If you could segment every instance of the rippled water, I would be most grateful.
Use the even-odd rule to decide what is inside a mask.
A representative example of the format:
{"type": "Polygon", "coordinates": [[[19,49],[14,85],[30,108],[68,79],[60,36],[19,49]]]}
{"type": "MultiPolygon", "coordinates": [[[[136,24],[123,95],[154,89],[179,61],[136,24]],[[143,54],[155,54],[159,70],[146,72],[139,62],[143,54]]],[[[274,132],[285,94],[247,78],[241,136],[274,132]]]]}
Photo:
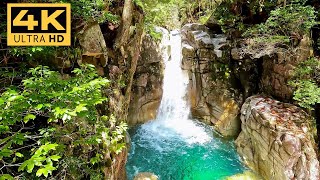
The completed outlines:
{"type": "Polygon", "coordinates": [[[153,127],[155,123],[151,121],[151,123],[140,126],[130,130],[130,133],[132,142],[127,164],[128,179],[133,179],[134,175],[140,172],[152,172],[157,175],[163,180],[208,180],[223,179],[228,176],[243,172],[244,168],[241,164],[235,150],[233,142],[229,141],[223,141],[212,133],[212,129],[194,121],[195,128],[201,129],[201,135],[197,137],[190,137],[191,139],[187,139],[169,128],[160,125],[154,129],[153,127]],[[201,136],[205,133],[204,137],[201,136]]]}
{"type": "Polygon", "coordinates": [[[181,59],[181,39],[179,34],[175,32],[176,35],[171,35],[171,41],[172,57],[171,61],[165,62],[166,66],[164,75],[163,96],[156,120],[131,129],[129,133],[131,137],[131,146],[126,167],[129,180],[133,179],[136,174],[140,172],[150,172],[155,174],[162,180],[214,180],[223,179],[229,176],[243,172],[244,168],[240,161],[232,141],[225,141],[218,137],[212,128],[197,121],[189,119],[190,109],[185,97],[187,88],[188,78],[186,74],[180,69],[181,59]]]}

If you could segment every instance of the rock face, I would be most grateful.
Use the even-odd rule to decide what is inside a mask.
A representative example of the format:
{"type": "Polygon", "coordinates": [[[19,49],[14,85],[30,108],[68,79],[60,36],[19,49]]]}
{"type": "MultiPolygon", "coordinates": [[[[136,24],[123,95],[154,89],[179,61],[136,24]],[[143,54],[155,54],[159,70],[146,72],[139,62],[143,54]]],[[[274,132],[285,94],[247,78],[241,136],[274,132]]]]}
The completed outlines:
{"type": "Polygon", "coordinates": [[[320,170],[316,152],[313,128],[311,124],[312,120],[304,111],[294,105],[282,103],[266,97],[258,96],[249,97],[241,108],[242,131],[236,141],[237,149],[240,155],[248,166],[257,172],[262,176],[267,179],[287,180],[288,179],[301,179],[316,180],[320,179],[320,170]]]}
{"type": "Polygon", "coordinates": [[[239,118],[240,106],[243,101],[243,94],[238,88],[236,76],[231,72],[232,68],[232,64],[230,61],[230,47],[226,37],[221,34],[213,34],[206,26],[199,24],[187,24],[181,29],[182,37],[182,53],[183,55],[182,68],[188,71],[190,81],[189,84],[189,95],[191,106],[192,116],[202,120],[206,123],[210,124],[214,124],[216,129],[224,136],[237,136],[240,130],[240,120],[239,118]]]}
{"type": "Polygon", "coordinates": [[[286,101],[291,100],[294,92],[293,88],[288,85],[288,81],[291,79],[294,74],[294,70],[298,64],[304,61],[309,58],[312,54],[312,50],[311,41],[306,35],[301,41],[299,45],[293,50],[294,54],[289,51],[278,52],[277,54],[272,57],[263,57],[263,71],[261,81],[261,90],[267,94],[271,95],[280,99],[281,100],[286,101]]]}
{"type": "MultiPolygon", "coordinates": [[[[280,100],[288,102],[292,100],[294,90],[288,83],[294,74],[294,71],[298,64],[308,59],[313,53],[310,39],[306,34],[298,45],[294,48],[290,50],[280,49],[275,53],[271,55],[258,55],[254,54],[252,55],[241,53],[240,49],[235,47],[231,49],[231,56],[234,62],[242,63],[242,67],[246,68],[250,68],[254,71],[260,70],[259,77],[255,77],[255,79],[260,79],[260,82],[255,82],[255,86],[259,85],[260,92],[277,98],[280,100]]],[[[244,85],[245,91],[244,92],[250,94],[251,90],[247,88],[253,87],[252,86],[253,79],[247,78],[241,78],[241,84],[244,85]],[[244,83],[252,83],[249,86],[244,83]]],[[[241,43],[242,41],[238,39],[234,40],[241,43]]],[[[249,96],[246,94],[245,97],[249,96]]]]}
{"type": "Polygon", "coordinates": [[[137,68],[135,73],[130,104],[128,117],[128,121],[129,125],[134,125],[139,123],[143,123],[149,120],[155,119],[157,112],[162,96],[162,86],[164,65],[164,61],[167,61],[169,58],[169,54],[170,50],[168,40],[169,42],[169,33],[166,29],[162,28],[157,28],[157,32],[158,31],[162,33],[162,40],[157,42],[150,37],[151,36],[146,36],[143,42],[143,47],[140,59],[139,59],[137,68]]]}
{"type": "Polygon", "coordinates": [[[108,53],[106,43],[100,27],[98,23],[93,23],[95,24],[90,24],[85,26],[80,30],[77,32],[77,36],[79,40],[81,46],[84,52],[82,59],[78,61],[79,64],[86,63],[94,64],[97,69],[99,75],[104,75],[104,67],[106,67],[108,60],[108,53]]]}

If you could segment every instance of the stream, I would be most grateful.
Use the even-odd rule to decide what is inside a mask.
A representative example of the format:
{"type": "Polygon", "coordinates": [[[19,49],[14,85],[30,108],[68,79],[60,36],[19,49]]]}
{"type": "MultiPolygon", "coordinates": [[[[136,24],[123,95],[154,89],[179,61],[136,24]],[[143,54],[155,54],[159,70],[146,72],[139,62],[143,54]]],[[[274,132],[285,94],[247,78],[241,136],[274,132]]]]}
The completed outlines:
{"type": "Polygon", "coordinates": [[[234,142],[230,140],[224,140],[209,126],[202,123],[196,120],[190,119],[190,108],[186,99],[188,80],[188,76],[181,68],[181,38],[177,31],[173,31],[170,36],[171,50],[171,60],[165,63],[166,68],[164,73],[163,96],[156,119],[147,123],[131,128],[129,132],[131,139],[131,146],[126,167],[128,179],[131,180],[139,173],[144,172],[151,172],[158,176],[160,180],[219,180],[235,174],[242,173],[245,169],[240,160],[235,148],[234,142]]]}

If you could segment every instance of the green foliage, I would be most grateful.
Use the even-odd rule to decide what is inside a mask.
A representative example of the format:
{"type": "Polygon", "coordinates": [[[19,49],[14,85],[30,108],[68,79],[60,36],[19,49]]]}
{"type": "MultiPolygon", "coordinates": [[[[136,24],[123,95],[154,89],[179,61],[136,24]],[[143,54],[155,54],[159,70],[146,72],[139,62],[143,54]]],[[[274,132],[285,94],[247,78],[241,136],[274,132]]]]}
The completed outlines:
{"type": "Polygon", "coordinates": [[[30,78],[23,80],[22,87],[9,87],[0,97],[0,133],[1,137],[0,160],[4,162],[1,168],[4,173],[14,177],[21,176],[31,179],[42,176],[47,177],[50,175],[57,179],[62,178],[63,174],[53,172],[64,172],[77,179],[103,176],[103,165],[101,155],[111,153],[117,154],[125,147],[124,138],[124,134],[127,128],[126,123],[119,123],[113,116],[109,117],[101,116],[96,106],[104,102],[108,99],[102,96],[101,89],[106,87],[110,82],[106,79],[98,76],[93,65],[86,65],[73,70],[74,77],[62,76],[58,73],[54,71],[50,71],[47,66],[39,66],[29,70],[30,78]],[[26,171],[31,174],[24,173],[26,171]]]}
{"type": "Polygon", "coordinates": [[[107,21],[115,23],[119,23],[120,19],[120,17],[116,15],[115,15],[108,11],[108,7],[112,4],[113,0],[103,1],[105,0],[40,0],[30,0],[29,2],[38,2],[45,3],[43,2],[54,3],[70,3],[71,5],[72,17],[72,21],[84,21],[89,22],[96,21],[100,23],[107,21]]]}
{"type": "MultiPolygon", "coordinates": [[[[42,176],[48,177],[49,174],[52,174],[52,171],[57,169],[53,165],[53,161],[58,161],[61,157],[58,155],[49,155],[49,152],[52,151],[56,150],[56,146],[57,148],[58,144],[53,144],[47,143],[43,145],[38,149],[36,150],[34,154],[31,158],[27,160],[22,163],[18,170],[19,171],[27,170],[28,173],[32,173],[33,170],[35,166],[38,166],[39,168],[36,173],[36,176],[40,177],[40,176],[44,175],[42,176]],[[45,163],[47,164],[42,164],[45,163]]],[[[19,153],[22,158],[24,156],[20,153],[19,153]]]]}
{"type": "Polygon", "coordinates": [[[179,0],[181,1],[177,1],[177,3],[180,9],[180,14],[181,18],[180,19],[183,24],[188,23],[199,22],[203,24],[205,24],[219,4],[220,4],[222,0],[209,1],[207,0],[179,0]]]}
{"type": "Polygon", "coordinates": [[[229,67],[229,64],[217,63],[213,63],[212,67],[213,75],[212,73],[212,78],[215,80],[221,79],[225,80],[229,79],[231,75],[231,71],[229,67]]]}
{"type": "Polygon", "coordinates": [[[160,26],[165,27],[169,29],[172,29],[177,28],[177,24],[173,24],[173,13],[175,4],[173,0],[134,0],[134,3],[141,8],[142,8],[145,14],[145,21],[146,29],[148,34],[154,33],[154,30],[155,26],[160,26]]]}
{"type": "Polygon", "coordinates": [[[306,61],[302,62],[299,66],[295,71],[295,75],[293,80],[289,82],[290,85],[296,88],[293,99],[297,101],[298,101],[299,105],[302,107],[309,109],[313,109],[314,105],[318,103],[320,103],[320,76],[319,72],[320,68],[320,63],[319,59],[312,57],[306,61]]]}
{"type": "Polygon", "coordinates": [[[154,27],[147,26],[147,31],[150,36],[155,40],[158,41],[162,39],[162,33],[156,31],[154,27]]]}
{"type": "Polygon", "coordinates": [[[250,16],[258,15],[256,16],[262,18],[263,18],[261,14],[262,10],[268,12],[276,6],[276,2],[275,4],[272,0],[262,0],[264,1],[258,0],[247,1],[231,0],[221,0],[216,2],[218,3],[212,11],[213,18],[216,20],[217,24],[219,24],[222,28],[222,29],[225,33],[230,29],[235,29],[241,32],[245,31],[250,26],[255,23],[253,22],[248,21],[248,18],[252,18],[250,16]]]}
{"type": "Polygon", "coordinates": [[[309,109],[313,109],[313,107],[316,103],[320,103],[320,88],[315,82],[308,80],[299,80],[290,84],[297,88],[294,93],[294,100],[298,101],[299,105],[302,107],[309,109]]]}
{"type": "Polygon", "coordinates": [[[312,27],[317,24],[316,19],[316,12],[314,8],[310,6],[306,6],[300,3],[291,3],[281,7],[277,8],[270,12],[270,17],[263,23],[259,24],[247,29],[243,34],[246,40],[242,49],[241,48],[243,54],[250,54],[255,58],[259,58],[266,55],[270,55],[285,49],[290,51],[294,53],[293,49],[296,48],[299,43],[304,37],[305,35],[309,35],[312,27]]]}
{"type": "Polygon", "coordinates": [[[260,41],[270,42],[272,41],[280,43],[287,43],[289,39],[296,38],[296,37],[301,38],[304,34],[308,34],[313,26],[316,25],[316,13],[314,8],[310,6],[304,6],[300,4],[289,4],[289,5],[275,9],[275,10],[271,11],[270,16],[265,23],[260,24],[249,29],[244,33],[244,36],[251,37],[253,36],[260,39],[260,41]]]}

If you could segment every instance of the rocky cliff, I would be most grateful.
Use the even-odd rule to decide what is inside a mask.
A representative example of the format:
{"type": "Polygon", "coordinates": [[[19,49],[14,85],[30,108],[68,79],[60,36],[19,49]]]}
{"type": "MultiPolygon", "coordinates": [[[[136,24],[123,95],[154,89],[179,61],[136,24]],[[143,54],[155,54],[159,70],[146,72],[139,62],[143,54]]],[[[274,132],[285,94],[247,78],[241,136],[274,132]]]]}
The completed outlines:
{"type": "Polygon", "coordinates": [[[231,73],[232,67],[230,59],[230,44],[225,35],[221,34],[214,34],[214,31],[210,31],[206,26],[198,24],[187,24],[181,29],[182,37],[182,51],[183,55],[182,68],[188,71],[190,81],[189,84],[189,95],[191,106],[192,116],[200,119],[209,124],[213,124],[217,130],[219,132],[224,136],[235,136],[239,133],[240,127],[239,111],[243,98],[243,94],[238,87],[235,75],[231,73]]]}
{"type": "Polygon", "coordinates": [[[261,96],[251,96],[257,94],[263,94],[285,102],[292,102],[293,88],[288,83],[299,63],[307,59],[312,54],[311,41],[306,35],[295,48],[290,50],[295,53],[287,51],[280,52],[270,55],[248,54],[241,52],[241,39],[234,39],[221,33],[217,25],[210,29],[203,25],[197,24],[187,24],[181,30],[183,41],[183,57],[182,68],[188,72],[190,81],[189,86],[189,95],[192,111],[192,116],[214,126],[216,130],[224,136],[231,136],[236,137],[241,132],[236,141],[238,151],[247,165],[267,179],[319,179],[319,161],[317,160],[316,131],[314,120],[308,114],[298,107],[261,96]]]}
{"type": "Polygon", "coordinates": [[[162,34],[162,40],[156,40],[152,38],[152,37],[148,35],[144,38],[142,46],[142,50],[134,77],[133,85],[128,117],[128,121],[129,125],[134,125],[139,123],[143,123],[156,118],[157,112],[162,96],[163,73],[164,67],[164,62],[169,60],[170,49],[169,44],[169,33],[167,29],[161,28],[156,28],[157,31],[162,34]]]}

